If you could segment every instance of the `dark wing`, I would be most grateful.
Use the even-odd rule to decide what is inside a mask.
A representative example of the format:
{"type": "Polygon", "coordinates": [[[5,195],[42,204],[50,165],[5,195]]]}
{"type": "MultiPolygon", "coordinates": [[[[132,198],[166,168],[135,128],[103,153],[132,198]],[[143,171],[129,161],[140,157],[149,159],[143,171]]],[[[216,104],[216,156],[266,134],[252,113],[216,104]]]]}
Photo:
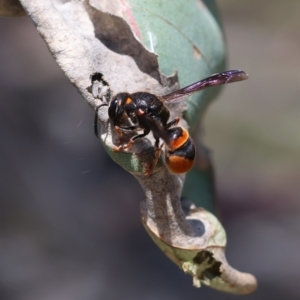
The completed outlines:
{"type": "Polygon", "coordinates": [[[204,89],[210,87],[216,86],[229,83],[234,82],[245,80],[248,78],[248,74],[243,71],[239,70],[231,70],[220,73],[214,74],[209,77],[192,84],[188,86],[166,95],[158,97],[163,101],[170,102],[177,102],[181,101],[181,99],[190,94],[204,89]]]}

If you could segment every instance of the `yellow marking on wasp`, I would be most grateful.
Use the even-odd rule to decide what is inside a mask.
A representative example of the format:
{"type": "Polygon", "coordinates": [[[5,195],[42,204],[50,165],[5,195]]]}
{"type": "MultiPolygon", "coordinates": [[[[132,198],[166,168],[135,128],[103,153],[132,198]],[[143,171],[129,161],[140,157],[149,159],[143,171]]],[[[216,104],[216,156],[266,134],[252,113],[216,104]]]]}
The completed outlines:
{"type": "Polygon", "coordinates": [[[125,102],[127,104],[133,103],[131,102],[133,101],[132,98],[128,97],[125,102]]]}
{"type": "Polygon", "coordinates": [[[191,160],[181,156],[171,155],[172,156],[168,156],[166,160],[167,165],[170,171],[177,174],[182,173],[184,173],[190,170],[192,167],[194,163],[194,160],[191,160]]]}
{"type": "Polygon", "coordinates": [[[179,148],[185,143],[186,143],[189,138],[189,133],[184,128],[180,128],[182,129],[182,133],[181,136],[177,137],[176,139],[171,141],[168,146],[171,150],[174,150],[179,148]]]}

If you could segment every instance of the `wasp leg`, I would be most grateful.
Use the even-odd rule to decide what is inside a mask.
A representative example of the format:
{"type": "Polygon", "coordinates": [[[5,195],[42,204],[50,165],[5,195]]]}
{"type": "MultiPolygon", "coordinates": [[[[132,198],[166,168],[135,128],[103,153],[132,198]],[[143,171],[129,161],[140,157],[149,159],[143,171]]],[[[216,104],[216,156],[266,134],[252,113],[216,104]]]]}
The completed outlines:
{"type": "MultiPolygon", "coordinates": [[[[121,151],[126,149],[130,149],[135,140],[139,139],[140,138],[144,137],[149,134],[150,130],[149,129],[145,129],[143,133],[132,137],[127,144],[122,145],[114,147],[113,150],[116,152],[121,151]]],[[[114,126],[118,128],[117,129],[119,132],[121,128],[117,126],[114,126]]]]}
{"type": "Polygon", "coordinates": [[[135,126],[122,127],[118,127],[122,130],[135,130],[139,129],[139,126],[138,125],[133,125],[135,126]]]}
{"type": "Polygon", "coordinates": [[[152,164],[151,165],[151,166],[145,173],[146,176],[150,176],[152,174],[155,167],[161,155],[163,145],[165,144],[163,142],[160,147],[159,144],[159,139],[156,139],[155,146],[155,158],[152,164]]]}
{"type": "Polygon", "coordinates": [[[114,130],[116,134],[120,137],[118,141],[117,142],[118,145],[122,144],[123,136],[123,130],[137,130],[139,127],[136,125],[133,126],[125,127],[114,126],[114,130]]]}
{"type": "Polygon", "coordinates": [[[96,137],[99,138],[98,123],[98,113],[99,109],[103,106],[108,106],[108,104],[102,104],[100,105],[96,108],[94,120],[94,132],[96,137]]]}
{"type": "Polygon", "coordinates": [[[118,126],[114,126],[114,130],[115,132],[119,137],[119,139],[115,142],[119,145],[122,144],[123,137],[123,133],[121,128],[118,126]]]}
{"type": "Polygon", "coordinates": [[[180,118],[178,117],[176,117],[168,123],[166,125],[164,128],[164,129],[168,129],[173,126],[176,126],[179,122],[180,118]]]}

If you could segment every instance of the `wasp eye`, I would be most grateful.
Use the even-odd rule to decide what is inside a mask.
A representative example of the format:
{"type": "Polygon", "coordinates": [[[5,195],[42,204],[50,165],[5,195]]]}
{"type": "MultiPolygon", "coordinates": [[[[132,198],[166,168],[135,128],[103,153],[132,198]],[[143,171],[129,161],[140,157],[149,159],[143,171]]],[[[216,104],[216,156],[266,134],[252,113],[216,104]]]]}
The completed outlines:
{"type": "Polygon", "coordinates": [[[117,115],[118,115],[118,111],[117,113],[118,108],[118,104],[119,100],[116,98],[112,100],[109,106],[108,113],[109,117],[111,120],[115,120],[117,115]]]}
{"type": "Polygon", "coordinates": [[[113,97],[113,98],[109,106],[108,112],[109,116],[109,118],[113,121],[115,125],[118,125],[121,121],[124,116],[124,107],[126,100],[130,95],[127,93],[120,93],[113,97]]]}

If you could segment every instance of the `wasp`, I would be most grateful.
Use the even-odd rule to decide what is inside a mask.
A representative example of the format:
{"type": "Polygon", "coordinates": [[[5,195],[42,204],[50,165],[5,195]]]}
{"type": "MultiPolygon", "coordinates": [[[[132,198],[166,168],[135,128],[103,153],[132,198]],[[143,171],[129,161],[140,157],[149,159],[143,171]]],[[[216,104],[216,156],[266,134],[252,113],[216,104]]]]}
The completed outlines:
{"type": "Polygon", "coordinates": [[[120,145],[115,147],[114,151],[120,151],[131,148],[132,144],[138,139],[146,137],[151,131],[155,140],[155,160],[150,171],[146,173],[151,174],[160,156],[162,147],[165,144],[166,149],[165,154],[165,161],[169,170],[174,173],[185,173],[191,169],[195,160],[195,145],[186,129],[178,125],[180,118],[176,117],[170,121],[170,112],[165,104],[179,102],[187,96],[195,92],[211,87],[247,79],[248,75],[243,71],[239,70],[231,70],[215,74],[181,89],[175,91],[166,95],[159,96],[146,92],[138,92],[130,94],[125,92],[119,93],[112,97],[108,104],[102,104],[97,107],[95,116],[94,129],[96,135],[98,138],[98,126],[97,128],[98,109],[104,105],[108,105],[108,115],[113,124],[115,132],[121,137],[124,131],[143,131],[142,133],[138,133],[131,138],[128,143],[120,145]],[[129,119],[132,126],[123,126],[129,119]],[[160,139],[165,143],[160,146],[160,139]]]}

